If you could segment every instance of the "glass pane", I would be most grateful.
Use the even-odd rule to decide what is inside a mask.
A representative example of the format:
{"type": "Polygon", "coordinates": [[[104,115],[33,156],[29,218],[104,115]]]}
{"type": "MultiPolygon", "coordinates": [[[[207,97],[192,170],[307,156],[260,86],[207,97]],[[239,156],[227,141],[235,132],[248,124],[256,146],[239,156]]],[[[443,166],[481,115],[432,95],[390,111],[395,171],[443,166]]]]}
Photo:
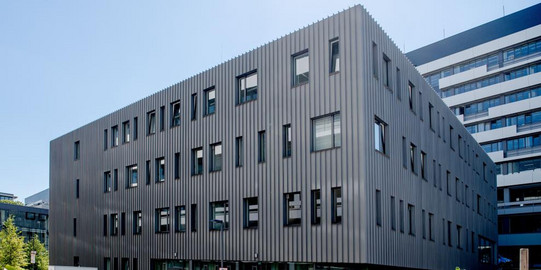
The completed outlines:
{"type": "Polygon", "coordinates": [[[334,117],[334,147],[340,147],[341,145],[341,119],[340,114],[335,114],[334,117]]]}
{"type": "Polygon", "coordinates": [[[309,61],[308,56],[303,56],[296,59],[296,71],[295,75],[299,75],[310,72],[309,71],[309,61]]]}
{"type": "Polygon", "coordinates": [[[324,118],[315,119],[313,123],[314,127],[314,149],[315,151],[323,149],[332,148],[332,117],[322,117],[324,118]]]}

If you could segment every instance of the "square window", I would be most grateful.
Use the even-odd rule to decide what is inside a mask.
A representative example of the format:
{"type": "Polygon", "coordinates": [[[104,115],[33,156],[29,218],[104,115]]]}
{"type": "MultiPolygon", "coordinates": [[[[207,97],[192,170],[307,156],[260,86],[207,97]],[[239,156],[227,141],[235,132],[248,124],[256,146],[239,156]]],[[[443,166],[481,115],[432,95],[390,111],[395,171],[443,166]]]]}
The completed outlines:
{"type": "Polygon", "coordinates": [[[221,142],[210,145],[210,167],[210,172],[221,171],[222,167],[222,146],[221,142]]]}
{"type": "Polygon", "coordinates": [[[203,172],[203,148],[202,147],[198,148],[192,149],[192,175],[201,175],[203,172]]]}
{"type": "Polygon", "coordinates": [[[158,233],[162,233],[169,232],[169,223],[170,225],[169,216],[169,209],[168,207],[166,208],[159,208],[155,210],[155,232],[158,233]]]}
{"type": "Polygon", "coordinates": [[[257,228],[258,226],[259,215],[258,214],[258,199],[257,197],[254,197],[250,198],[245,198],[244,201],[244,228],[257,228]]]}
{"type": "Polygon", "coordinates": [[[137,165],[126,166],[126,181],[127,187],[136,187],[138,184],[138,169],[137,165]]]}
{"type": "Polygon", "coordinates": [[[171,113],[171,121],[170,126],[173,127],[180,126],[180,101],[176,101],[176,102],[171,103],[170,107],[171,113]]]}
{"type": "Polygon", "coordinates": [[[204,115],[210,115],[215,113],[216,107],[216,96],[215,88],[213,87],[210,88],[205,90],[204,91],[205,104],[204,109],[204,115]]]}
{"type": "Polygon", "coordinates": [[[151,135],[156,133],[156,115],[155,111],[151,111],[147,113],[147,135],[151,135]]]}
{"type": "Polygon", "coordinates": [[[292,81],[294,86],[300,85],[309,82],[309,59],[308,50],[303,52],[292,56],[293,68],[292,67],[293,73],[293,77],[292,81]]]}
{"type": "Polygon", "coordinates": [[[122,123],[123,139],[123,143],[127,143],[130,142],[130,122],[128,121],[126,121],[122,123]]]}
{"type": "Polygon", "coordinates": [[[237,85],[238,89],[237,98],[237,104],[240,104],[254,100],[257,100],[258,90],[258,82],[257,71],[253,71],[237,77],[237,85]]]}
{"type": "Polygon", "coordinates": [[[321,209],[321,192],[318,188],[317,190],[312,190],[311,193],[311,222],[313,225],[317,225],[321,223],[321,218],[322,214],[321,209]]]}
{"type": "Polygon", "coordinates": [[[339,72],[340,70],[340,61],[339,46],[339,42],[338,38],[331,40],[329,45],[330,55],[330,73],[339,72]]]}
{"type": "Polygon", "coordinates": [[[301,192],[295,192],[293,193],[284,193],[284,225],[288,226],[291,225],[301,225],[301,192]]]}
{"type": "Polygon", "coordinates": [[[209,214],[210,226],[210,230],[222,230],[220,229],[227,230],[229,227],[229,206],[228,201],[221,201],[217,202],[211,202],[210,205],[209,214]]]}
{"type": "Polygon", "coordinates": [[[314,118],[312,120],[312,133],[313,151],[317,151],[341,146],[341,139],[340,135],[341,131],[340,117],[340,113],[336,111],[336,113],[322,117],[314,118]]]}
{"type": "Polygon", "coordinates": [[[374,123],[374,135],[375,149],[380,152],[384,154],[387,154],[387,148],[386,150],[387,140],[387,124],[376,117],[374,123]]]}
{"type": "Polygon", "coordinates": [[[164,182],[165,180],[165,158],[163,157],[159,158],[158,157],[155,161],[155,170],[156,168],[155,175],[155,182],[164,182]]]}
{"type": "Polygon", "coordinates": [[[331,211],[332,217],[332,223],[341,223],[342,219],[342,199],[341,188],[339,187],[335,187],[337,188],[332,188],[332,194],[331,192],[332,198],[332,213],[331,211]]]}

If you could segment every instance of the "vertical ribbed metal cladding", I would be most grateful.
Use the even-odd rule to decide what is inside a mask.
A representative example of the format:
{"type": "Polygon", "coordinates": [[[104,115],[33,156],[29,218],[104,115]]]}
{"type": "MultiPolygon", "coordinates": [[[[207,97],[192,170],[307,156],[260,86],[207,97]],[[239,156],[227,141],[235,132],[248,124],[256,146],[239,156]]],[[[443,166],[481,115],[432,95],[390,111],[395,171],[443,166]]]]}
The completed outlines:
{"type": "Polygon", "coordinates": [[[493,172],[495,166],[398,49],[361,6],[355,6],[228,61],[152,95],[52,141],[50,147],[51,236],[50,247],[51,265],[72,265],[74,256],[79,256],[81,265],[102,268],[104,258],[137,258],[141,269],[150,269],[151,259],[167,259],[216,261],[221,258],[221,232],[209,230],[209,203],[216,201],[229,201],[230,228],[224,232],[227,261],[349,263],[365,263],[417,268],[448,268],[459,264],[471,268],[477,268],[477,254],[442,245],[440,222],[442,218],[496,241],[495,224],[474,212],[473,197],[468,207],[433,186],[431,159],[443,164],[442,183],[448,170],[495,206],[495,177],[492,171],[486,184],[472,168],[484,161],[493,172]],[[468,164],[428,127],[428,102],[446,118],[479,156],[479,160],[468,164]],[[314,152],[311,143],[313,117],[341,112],[341,147],[314,152]],[[415,206],[416,236],[390,229],[390,196],[415,206]],[[427,153],[428,181],[402,166],[402,136],[417,146],[417,156],[422,151],[427,153]],[[258,81],[258,100],[240,104],[236,102],[237,76],[257,69],[258,81]],[[298,226],[284,226],[284,193],[300,192],[302,200],[302,223],[298,226]],[[309,53],[309,83],[292,87],[292,55],[305,50],[309,53]],[[380,78],[372,75],[372,41],[378,45],[379,73],[383,72],[382,53],[391,59],[391,88],[386,88],[380,78]],[[243,229],[243,198],[259,197],[259,225],[257,229],[243,229]],[[126,214],[126,234],[114,236],[103,234],[103,215],[126,214]],[[374,150],[374,120],[376,116],[388,124],[387,156],[374,150]],[[423,119],[408,109],[407,86],[409,80],[422,92],[423,119]],[[335,187],[342,187],[343,216],[340,224],[331,223],[331,189],[335,187]],[[209,172],[210,145],[221,141],[223,149],[223,169],[217,172],[209,172]],[[170,208],[170,233],[155,233],[155,209],[165,207],[170,208]],[[435,242],[422,238],[421,213],[423,209],[435,216],[435,242]],[[321,189],[321,225],[311,225],[311,192],[315,189],[321,189]],[[203,175],[191,176],[191,150],[199,147],[204,149],[204,170],[203,175]],[[330,74],[329,41],[338,37],[340,49],[340,71],[330,74]],[[138,140],[122,143],[122,122],[130,120],[133,129],[133,117],[138,117],[138,140]],[[118,191],[103,193],[103,173],[118,170],[118,191]],[[186,205],[187,232],[175,232],[175,206],[186,205]],[[216,113],[204,116],[205,96],[203,90],[215,86],[216,113]],[[292,127],[292,156],[283,158],[283,127],[286,123],[292,127]],[[138,164],[138,187],[126,188],[126,166],[138,164]],[[266,130],[266,162],[258,164],[257,133],[266,130]],[[171,128],[171,102],[181,101],[181,125],[171,128]],[[235,167],[235,137],[243,137],[244,165],[235,167]],[[382,226],[377,226],[375,220],[375,189],[382,191],[382,226]],[[133,234],[133,211],[143,211],[143,232],[139,235],[133,234]],[[156,183],[156,158],[165,157],[165,182],[156,183]],[[156,134],[147,135],[147,112],[156,110],[156,134]],[[190,120],[192,93],[199,95],[197,120],[190,120]],[[111,148],[111,127],[118,124],[121,144],[111,148]],[[402,71],[401,81],[402,101],[396,98],[396,66],[402,71]],[[197,204],[197,232],[192,232],[190,207],[197,204]],[[174,179],[174,153],[180,153],[180,179],[174,179]],[[81,145],[81,159],[73,161],[73,143],[78,140],[81,145]],[[160,106],[165,106],[165,128],[160,130],[160,106]],[[103,132],[109,130],[109,148],[103,151],[103,132]],[[72,237],[72,218],[78,218],[77,238],[72,237]],[[145,164],[150,160],[151,180],[147,186],[145,164]],[[80,199],[75,199],[75,179],[80,179],[80,199]]]}

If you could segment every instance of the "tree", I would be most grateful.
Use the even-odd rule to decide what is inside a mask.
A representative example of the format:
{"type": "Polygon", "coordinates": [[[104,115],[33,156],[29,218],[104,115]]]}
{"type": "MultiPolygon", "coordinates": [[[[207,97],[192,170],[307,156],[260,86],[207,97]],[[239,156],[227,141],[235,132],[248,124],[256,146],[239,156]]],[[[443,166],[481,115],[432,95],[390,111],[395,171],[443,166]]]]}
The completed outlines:
{"type": "Polygon", "coordinates": [[[6,267],[10,266],[16,269],[21,268],[26,266],[26,256],[24,252],[24,237],[20,236],[20,232],[15,225],[14,222],[13,216],[9,216],[9,218],[4,222],[2,230],[0,232],[0,267],[6,267]]]}
{"type": "Polygon", "coordinates": [[[0,200],[0,203],[9,204],[23,206],[25,205],[23,203],[19,201],[5,200],[0,200]]]}
{"type": "Polygon", "coordinates": [[[26,243],[25,247],[26,261],[28,265],[31,265],[31,252],[34,251],[36,252],[35,262],[37,267],[32,269],[44,270],[48,270],[49,258],[48,252],[45,247],[40,241],[37,234],[34,234],[32,238],[26,243]]]}

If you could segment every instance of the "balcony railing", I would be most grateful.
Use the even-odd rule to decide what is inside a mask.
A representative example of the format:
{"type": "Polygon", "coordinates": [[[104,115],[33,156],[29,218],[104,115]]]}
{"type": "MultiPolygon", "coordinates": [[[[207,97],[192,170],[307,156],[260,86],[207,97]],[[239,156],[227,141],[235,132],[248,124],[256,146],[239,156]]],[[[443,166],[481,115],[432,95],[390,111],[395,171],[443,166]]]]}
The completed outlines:
{"type": "Polygon", "coordinates": [[[464,121],[467,121],[483,117],[488,116],[488,111],[483,111],[474,114],[464,115],[464,121]]]}
{"type": "Polygon", "coordinates": [[[539,128],[541,128],[541,122],[536,122],[538,123],[526,124],[528,125],[517,126],[517,132],[527,131],[539,128]]]}
{"type": "Polygon", "coordinates": [[[539,200],[529,200],[512,202],[502,203],[497,203],[498,209],[517,208],[531,206],[536,206],[541,205],[541,199],[537,199],[539,200]]]}
{"type": "Polygon", "coordinates": [[[529,154],[537,153],[541,152],[541,146],[534,146],[536,147],[525,148],[512,150],[508,150],[505,154],[505,157],[512,157],[524,155],[529,154]]]}

